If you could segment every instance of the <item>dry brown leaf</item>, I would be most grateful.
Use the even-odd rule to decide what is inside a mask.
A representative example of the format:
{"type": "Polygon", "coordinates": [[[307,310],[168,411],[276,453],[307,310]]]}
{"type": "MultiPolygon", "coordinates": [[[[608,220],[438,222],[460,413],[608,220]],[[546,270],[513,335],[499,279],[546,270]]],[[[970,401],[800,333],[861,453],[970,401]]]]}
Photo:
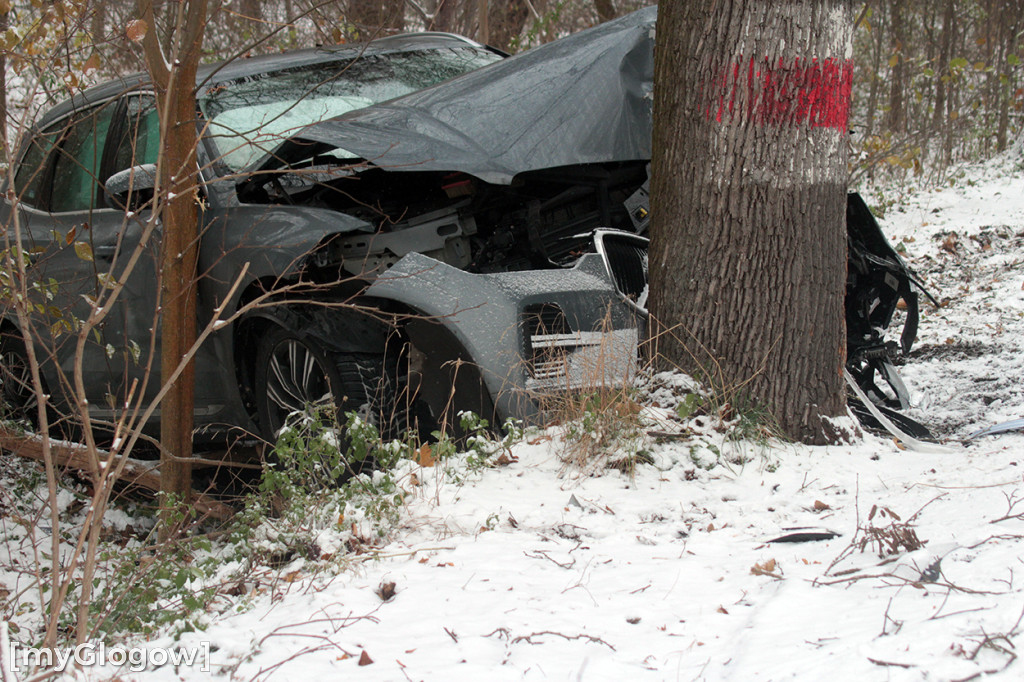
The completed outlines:
{"type": "Polygon", "coordinates": [[[505,466],[517,461],[518,461],[518,458],[503,451],[494,462],[499,466],[505,466]]]}
{"type": "Polygon", "coordinates": [[[136,19],[128,22],[126,29],[126,35],[129,40],[133,42],[138,43],[142,41],[148,31],[148,25],[144,20],[136,19]]]}
{"type": "Polygon", "coordinates": [[[760,564],[755,563],[755,564],[750,571],[752,575],[768,575],[774,577],[779,577],[776,573],[777,564],[776,560],[772,558],[760,564]]]}
{"type": "Polygon", "coordinates": [[[424,443],[417,452],[417,461],[420,466],[427,467],[431,467],[434,465],[435,461],[432,455],[432,449],[429,443],[424,443]]]}
{"type": "Polygon", "coordinates": [[[301,572],[297,570],[284,575],[284,581],[288,583],[293,583],[301,577],[301,572]]]}
{"type": "Polygon", "coordinates": [[[386,602],[392,599],[396,593],[396,583],[391,581],[386,582],[382,582],[375,591],[382,601],[386,602]]]}
{"type": "Polygon", "coordinates": [[[815,500],[813,507],[815,511],[819,512],[829,510],[832,508],[828,505],[820,500],[815,500]]]}
{"type": "Polygon", "coordinates": [[[365,650],[363,650],[359,658],[358,665],[363,666],[370,665],[374,663],[373,659],[371,658],[365,650]]]}
{"type": "Polygon", "coordinates": [[[955,254],[958,247],[958,238],[956,233],[951,233],[942,241],[940,248],[948,253],[955,254]]]}
{"type": "Polygon", "coordinates": [[[717,612],[720,613],[728,615],[728,610],[724,608],[725,607],[720,605],[717,609],[717,612]]]}
{"type": "Polygon", "coordinates": [[[83,65],[82,68],[83,73],[87,73],[98,70],[101,66],[101,61],[98,53],[95,53],[89,57],[83,65]]]}

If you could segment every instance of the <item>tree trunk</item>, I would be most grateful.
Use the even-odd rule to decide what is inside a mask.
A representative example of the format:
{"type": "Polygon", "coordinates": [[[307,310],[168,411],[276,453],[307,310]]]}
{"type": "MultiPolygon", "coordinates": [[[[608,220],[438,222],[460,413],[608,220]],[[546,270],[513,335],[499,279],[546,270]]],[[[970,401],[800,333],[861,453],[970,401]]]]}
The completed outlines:
{"type": "Polygon", "coordinates": [[[360,30],[360,40],[367,40],[378,37],[384,34],[383,29],[391,29],[386,32],[391,33],[402,30],[404,26],[404,0],[350,0],[348,6],[347,19],[360,30]]]}
{"type": "MultiPolygon", "coordinates": [[[[8,138],[7,127],[8,123],[7,100],[7,82],[6,78],[7,64],[5,50],[0,50],[0,163],[6,165],[14,161],[8,149],[8,138]]],[[[9,10],[0,12],[0,33],[5,33],[9,25],[9,10]]]]}
{"type": "Polygon", "coordinates": [[[950,64],[953,26],[955,18],[954,5],[954,0],[946,0],[945,6],[937,67],[935,71],[936,91],[932,128],[934,134],[940,134],[946,122],[946,103],[947,83],[950,77],[950,64]]]}
{"type": "Polygon", "coordinates": [[[887,126],[892,133],[901,133],[905,130],[904,105],[905,76],[904,53],[904,28],[902,0],[894,0],[891,5],[891,16],[892,20],[891,37],[892,55],[890,59],[891,68],[890,81],[889,112],[887,126]]]}
{"type": "Polygon", "coordinates": [[[1021,19],[1021,13],[1024,9],[1024,3],[1019,0],[1012,0],[1002,10],[1003,19],[1002,24],[1003,29],[1001,42],[1002,52],[1000,67],[1002,72],[1001,81],[1001,86],[997,108],[996,151],[1001,152],[1006,149],[1008,142],[1009,118],[1009,110],[1013,95],[1014,71],[1008,60],[1009,56],[1016,54],[1017,46],[1018,29],[1021,19]]]}
{"type": "Polygon", "coordinates": [[[594,6],[597,13],[599,23],[603,23],[614,19],[617,15],[613,0],[594,0],[594,6]]]}
{"type": "Polygon", "coordinates": [[[844,293],[846,256],[845,219],[847,171],[847,129],[852,78],[850,4],[841,0],[774,3],[763,0],[721,0],[716,3],[663,3],[659,6],[655,78],[650,267],[652,347],[664,366],[678,367],[705,382],[733,407],[765,409],[787,436],[807,442],[824,443],[834,435],[825,418],[846,414],[842,373],[845,359],[844,293]]]}
{"type": "Polygon", "coordinates": [[[489,0],[477,0],[478,29],[476,36],[477,41],[484,44],[490,44],[489,5],[489,0]]]}
{"type": "Polygon", "coordinates": [[[457,10],[459,4],[458,0],[438,0],[436,7],[432,15],[432,20],[427,29],[433,31],[454,32],[456,25],[457,10]]]}
{"type": "MultiPolygon", "coordinates": [[[[178,17],[170,17],[175,27],[169,45],[161,46],[156,32],[152,0],[139,0],[140,13],[150,28],[143,39],[147,64],[156,91],[161,132],[157,202],[162,218],[161,277],[161,380],[167,383],[196,339],[197,303],[195,286],[199,224],[197,142],[195,80],[200,57],[207,10],[207,0],[184,0],[178,6],[178,17]]],[[[191,468],[194,395],[194,362],[190,361],[168,391],[161,406],[161,492],[187,504],[191,486],[191,468]]],[[[171,509],[165,507],[163,516],[165,530],[171,509]]]]}
{"type": "Polygon", "coordinates": [[[867,108],[865,137],[871,137],[875,131],[875,120],[878,104],[878,96],[882,78],[881,74],[882,64],[883,43],[885,30],[885,16],[883,11],[884,7],[880,7],[878,15],[879,18],[874,27],[874,38],[872,49],[872,59],[869,91],[867,108]]]}
{"type": "Polygon", "coordinates": [[[491,0],[489,15],[489,44],[499,49],[508,51],[514,41],[520,34],[530,13],[526,0],[491,0]]]}

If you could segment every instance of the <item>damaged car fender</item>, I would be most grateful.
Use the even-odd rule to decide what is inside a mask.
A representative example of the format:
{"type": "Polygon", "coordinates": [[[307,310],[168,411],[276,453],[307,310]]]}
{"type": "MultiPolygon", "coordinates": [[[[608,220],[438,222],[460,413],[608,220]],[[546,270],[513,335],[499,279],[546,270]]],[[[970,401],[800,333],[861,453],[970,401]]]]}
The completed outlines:
{"type": "MultiPolygon", "coordinates": [[[[428,367],[444,365],[431,355],[453,360],[473,358],[466,370],[477,374],[485,394],[493,397],[494,417],[500,421],[508,417],[529,418],[541,412],[544,395],[585,386],[620,384],[634,369],[641,318],[621,300],[599,254],[584,255],[573,268],[486,274],[469,273],[414,252],[403,258],[370,286],[366,295],[399,303],[418,314],[406,327],[410,340],[426,358],[428,367]],[[448,336],[448,348],[437,344],[448,336]]],[[[436,417],[452,410],[445,402],[468,383],[449,373],[437,378],[442,385],[423,386],[423,393],[436,417]]]]}

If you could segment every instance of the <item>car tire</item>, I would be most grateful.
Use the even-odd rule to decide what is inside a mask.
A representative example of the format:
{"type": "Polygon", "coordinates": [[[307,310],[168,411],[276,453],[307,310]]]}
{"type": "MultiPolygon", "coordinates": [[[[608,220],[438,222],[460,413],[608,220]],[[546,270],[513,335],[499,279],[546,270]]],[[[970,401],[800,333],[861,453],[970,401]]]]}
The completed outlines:
{"type": "Polygon", "coordinates": [[[0,418],[18,421],[26,421],[34,426],[38,422],[36,394],[32,387],[30,366],[28,357],[23,340],[15,330],[6,330],[0,336],[0,418]]]}
{"type": "Polygon", "coordinates": [[[255,398],[262,437],[273,443],[281,428],[287,425],[292,414],[309,412],[319,406],[326,407],[340,415],[353,410],[368,419],[374,414],[373,405],[379,398],[382,357],[372,354],[331,352],[319,339],[302,332],[275,327],[260,338],[257,349],[254,377],[255,398]]]}

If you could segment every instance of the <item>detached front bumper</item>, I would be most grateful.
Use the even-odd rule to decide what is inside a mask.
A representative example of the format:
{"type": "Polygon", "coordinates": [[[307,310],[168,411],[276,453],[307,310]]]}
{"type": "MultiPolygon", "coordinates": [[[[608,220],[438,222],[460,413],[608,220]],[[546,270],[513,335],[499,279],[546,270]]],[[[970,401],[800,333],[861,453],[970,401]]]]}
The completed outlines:
{"type": "MultiPolygon", "coordinates": [[[[646,265],[646,240],[629,234],[605,233],[599,252],[583,255],[573,268],[490,274],[471,274],[417,253],[406,256],[376,280],[366,293],[372,297],[397,302],[419,313],[420,323],[407,325],[411,341],[424,356],[437,358],[426,365],[438,368],[467,362],[478,376],[497,419],[530,419],[539,413],[542,396],[563,391],[622,385],[636,370],[639,340],[644,335],[645,317],[629,282],[646,282],[646,272],[632,272],[646,265]],[[626,250],[626,258],[608,254],[613,249],[626,250]],[[428,327],[445,333],[416,333],[428,327]]],[[[451,411],[451,405],[439,404],[446,394],[444,385],[432,391],[431,408],[436,416],[451,411]]],[[[449,379],[448,396],[467,387],[452,374],[449,379]]]]}

